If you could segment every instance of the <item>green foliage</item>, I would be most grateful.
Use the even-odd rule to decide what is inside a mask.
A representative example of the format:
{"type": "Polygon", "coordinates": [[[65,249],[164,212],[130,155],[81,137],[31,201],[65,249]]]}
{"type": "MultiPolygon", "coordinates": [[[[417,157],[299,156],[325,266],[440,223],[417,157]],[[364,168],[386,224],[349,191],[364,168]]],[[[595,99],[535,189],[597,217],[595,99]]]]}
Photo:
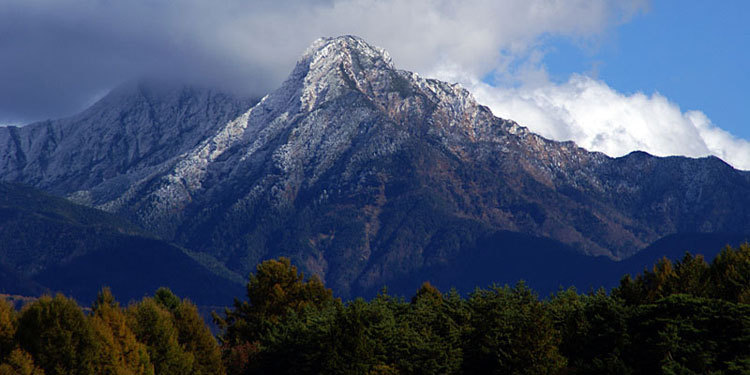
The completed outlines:
{"type": "Polygon", "coordinates": [[[701,256],[692,257],[688,252],[681,261],[674,263],[665,258],[661,260],[650,270],[645,270],[634,279],[627,275],[620,281],[620,286],[613,291],[613,295],[623,299],[626,303],[632,305],[644,303],[653,303],[662,298],[675,294],[687,294],[698,297],[717,298],[733,302],[750,303],[750,244],[743,244],[737,250],[727,246],[714,260],[709,266],[701,256]]]}
{"type": "Polygon", "coordinates": [[[247,301],[235,300],[233,310],[226,309],[224,317],[214,315],[215,322],[225,331],[220,338],[225,345],[234,346],[257,341],[266,330],[281,322],[288,316],[293,313],[297,314],[309,308],[322,308],[334,302],[332,291],[325,288],[322,282],[315,276],[306,281],[303,273],[298,271],[288,258],[281,258],[277,260],[268,260],[258,265],[255,274],[251,274],[247,287],[247,301]]]}
{"type": "MultiPolygon", "coordinates": [[[[258,265],[255,274],[251,274],[247,287],[247,301],[234,300],[234,310],[226,309],[223,318],[214,313],[215,322],[224,330],[219,339],[225,349],[223,354],[229,373],[243,373],[251,367],[259,367],[258,363],[251,365],[251,360],[264,361],[264,358],[255,358],[263,347],[274,347],[285,353],[298,345],[310,345],[305,340],[310,334],[298,332],[295,330],[313,330],[317,328],[298,324],[298,320],[314,311],[319,311],[332,307],[339,302],[333,298],[332,291],[325,288],[322,282],[316,277],[305,280],[304,274],[298,271],[288,258],[281,258],[277,260],[268,260],[258,265]],[[295,343],[286,339],[299,338],[295,343]],[[281,348],[278,344],[283,342],[286,346],[281,348]]],[[[272,363],[273,354],[264,356],[266,363],[272,363]]],[[[297,363],[307,363],[301,357],[297,363]]],[[[284,363],[294,362],[280,359],[284,363]]]]}
{"type": "Polygon", "coordinates": [[[169,311],[173,312],[180,306],[181,302],[179,298],[169,289],[164,287],[161,287],[156,291],[154,296],[154,300],[169,311]]]}
{"type": "Polygon", "coordinates": [[[560,353],[568,360],[567,371],[571,373],[582,374],[630,374],[622,356],[629,344],[626,320],[628,316],[627,311],[620,300],[610,297],[602,289],[590,295],[579,295],[573,288],[559,293],[548,302],[548,307],[556,328],[560,331],[562,338],[559,347],[560,353]]]}
{"type": "Polygon", "coordinates": [[[156,374],[160,375],[189,373],[193,367],[194,357],[189,353],[183,350],[178,341],[178,333],[171,312],[152,298],[145,298],[138,303],[130,306],[127,311],[131,325],[139,341],[144,343],[147,347],[150,358],[155,367],[156,374]]]}
{"type": "Polygon", "coordinates": [[[141,301],[128,307],[127,313],[129,321],[138,340],[146,345],[148,353],[157,375],[170,374],[184,374],[188,373],[197,375],[218,374],[224,374],[224,369],[218,344],[203,320],[198,313],[197,307],[189,301],[181,300],[168,289],[160,288],[156,293],[154,298],[145,298],[141,301]]]}
{"type": "Polygon", "coordinates": [[[20,347],[32,356],[35,363],[44,370],[47,375],[78,374],[94,374],[94,364],[97,354],[96,342],[94,333],[76,302],[61,295],[53,297],[45,296],[27,306],[22,312],[19,318],[16,339],[20,347]]]}
{"type": "Polygon", "coordinates": [[[282,257],[278,260],[270,260],[258,265],[256,274],[251,276],[247,288],[247,294],[249,302],[247,306],[250,313],[276,323],[285,317],[289,311],[299,312],[308,306],[320,307],[333,301],[332,290],[325,288],[322,282],[315,276],[306,281],[303,273],[298,271],[296,267],[291,265],[290,259],[282,257]]]}
{"type": "Polygon", "coordinates": [[[282,261],[259,266],[259,275],[275,274],[276,278],[252,276],[248,289],[268,296],[252,294],[254,301],[264,301],[255,309],[250,302],[236,304],[227,314],[233,320],[224,320],[223,347],[225,363],[230,374],[351,374],[465,374],[484,373],[517,374],[744,374],[750,370],[750,306],[740,303],[741,288],[728,290],[725,300],[706,297],[723,286],[711,284],[741,279],[744,271],[734,263],[744,264],[743,250],[729,250],[724,259],[709,265],[701,258],[687,255],[679,262],[660,261],[653,269],[633,279],[625,278],[620,288],[608,295],[603,289],[583,296],[572,289],[564,290],[544,302],[522,283],[514,287],[478,289],[465,300],[454,290],[445,295],[428,283],[424,283],[409,302],[382,293],[370,302],[359,299],[344,305],[337,303],[305,304],[285,298],[281,284],[263,280],[293,280],[291,290],[297,290],[303,279],[290,264],[282,261]],[[712,276],[714,264],[721,264],[722,276],[712,276]],[[275,306],[282,300],[286,309],[264,307],[275,306]],[[238,313],[239,308],[244,309],[245,316],[238,313]]]}
{"type": "Polygon", "coordinates": [[[327,338],[331,343],[327,355],[326,370],[336,374],[357,373],[368,373],[378,367],[385,369],[383,366],[393,367],[394,355],[388,352],[395,346],[395,340],[398,333],[397,328],[396,311],[400,303],[387,296],[382,296],[369,303],[361,299],[357,299],[338,312],[327,338]]]}
{"type": "Polygon", "coordinates": [[[489,290],[476,290],[469,299],[468,304],[471,311],[471,328],[468,333],[466,353],[464,365],[465,372],[471,373],[518,374],[536,374],[555,373],[565,365],[565,358],[560,355],[557,348],[560,341],[559,333],[554,329],[551,317],[535,294],[522,283],[513,288],[505,287],[494,287],[489,290]]]}
{"type": "Polygon", "coordinates": [[[683,294],[676,294],[658,301],[654,304],[641,305],[634,309],[629,320],[629,329],[633,342],[638,344],[630,346],[629,363],[650,373],[657,373],[661,370],[665,373],[748,373],[750,367],[746,366],[739,372],[732,372],[729,368],[740,369],[750,356],[750,306],[721,300],[695,297],[683,294]]]}
{"type": "Polygon", "coordinates": [[[99,293],[87,317],[75,302],[62,296],[44,297],[26,306],[19,315],[6,301],[0,301],[0,374],[114,374],[118,375],[165,374],[485,374],[750,374],[750,306],[747,302],[750,248],[745,244],[738,249],[727,248],[710,264],[689,254],[677,263],[664,260],[634,278],[626,277],[610,295],[603,290],[581,295],[574,289],[563,290],[543,301],[524,284],[476,290],[466,299],[453,290],[445,294],[425,282],[409,301],[382,293],[370,301],[359,299],[343,304],[316,278],[307,279],[286,258],[262,262],[247,284],[248,301],[238,301],[222,317],[214,316],[221,326],[220,347],[191,302],[179,298],[165,288],[123,310],[107,288],[99,293]]]}
{"type": "Polygon", "coordinates": [[[457,294],[449,294],[448,298],[458,297],[458,300],[447,299],[434,287],[428,283],[424,283],[406,308],[399,308],[397,331],[394,338],[395,350],[394,362],[400,373],[409,374],[459,374],[463,360],[462,331],[466,322],[464,318],[467,311],[467,307],[457,294]]]}

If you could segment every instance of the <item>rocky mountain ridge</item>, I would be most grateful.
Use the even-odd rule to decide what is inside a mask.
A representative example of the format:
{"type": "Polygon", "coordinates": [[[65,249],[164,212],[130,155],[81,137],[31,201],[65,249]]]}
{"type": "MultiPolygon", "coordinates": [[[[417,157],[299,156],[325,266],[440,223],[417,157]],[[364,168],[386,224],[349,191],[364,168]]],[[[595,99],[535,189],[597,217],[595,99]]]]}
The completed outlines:
{"type": "MultiPolygon", "coordinates": [[[[253,102],[247,99],[240,99],[212,90],[187,87],[176,87],[172,84],[159,82],[132,82],[116,89],[82,113],[63,119],[40,122],[21,127],[0,127],[0,170],[4,181],[22,182],[61,195],[70,195],[78,191],[100,195],[109,199],[122,193],[122,188],[152,172],[155,166],[162,164],[191,149],[253,102]]],[[[86,199],[85,193],[80,199],[86,199]]]]}
{"type": "MultiPolygon", "coordinates": [[[[282,86],[251,107],[229,97],[199,96],[206,115],[190,117],[192,105],[171,105],[173,115],[161,121],[135,121],[131,131],[116,132],[120,138],[74,136],[76,148],[85,155],[100,155],[102,151],[88,152],[87,145],[129,145],[119,149],[110,146],[112,157],[79,162],[58,139],[87,123],[107,130],[125,122],[104,116],[101,121],[71,120],[0,131],[0,177],[5,180],[27,183],[121,215],[169,241],[215,257],[238,274],[246,274],[263,258],[288,255],[309,272],[317,273],[343,295],[362,293],[426,269],[446,269],[479,246],[501,252],[532,252],[541,237],[586,254],[625,258],[666,236],[681,232],[750,234],[750,174],[735,170],[718,159],[658,158],[639,152],[620,158],[589,152],[570,142],[550,141],[509,120],[497,118],[461,87],[395,69],[387,53],[355,37],[321,38],[307,50],[282,86]],[[139,131],[150,134],[161,125],[165,130],[150,138],[155,154],[142,151],[139,131]],[[500,231],[521,234],[511,245],[485,241],[500,231]],[[179,123],[195,124],[186,133],[179,123]]],[[[106,98],[95,106],[147,108],[124,100],[106,98]]]]}

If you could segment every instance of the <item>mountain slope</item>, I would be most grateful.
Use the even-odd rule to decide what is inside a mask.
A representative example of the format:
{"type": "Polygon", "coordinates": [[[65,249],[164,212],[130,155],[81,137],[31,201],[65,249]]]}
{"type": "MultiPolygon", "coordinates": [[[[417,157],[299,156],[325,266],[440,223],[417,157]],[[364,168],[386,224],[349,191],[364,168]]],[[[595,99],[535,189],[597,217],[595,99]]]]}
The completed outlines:
{"type": "Polygon", "coordinates": [[[41,122],[21,127],[0,127],[0,173],[3,181],[12,181],[34,186],[56,194],[69,195],[78,191],[87,191],[78,198],[86,202],[92,194],[110,199],[119,195],[133,182],[148,174],[157,166],[191,149],[203,139],[214,133],[216,129],[234,117],[253,102],[206,89],[178,87],[165,83],[135,82],[121,86],[80,114],[65,119],[41,122]]]}
{"type": "Polygon", "coordinates": [[[23,186],[0,183],[0,278],[3,293],[37,295],[44,291],[63,292],[76,298],[83,303],[91,302],[100,288],[106,285],[125,300],[136,298],[153,293],[158,287],[167,286],[183,296],[189,297],[198,303],[219,305],[231,302],[233,297],[242,292],[241,285],[214,274],[176,247],[159,240],[145,236],[138,228],[113,215],[93,209],[73,204],[64,199],[51,196],[23,186]]]}
{"type": "MultiPolygon", "coordinates": [[[[212,255],[236,273],[247,274],[262,259],[286,254],[307,271],[317,273],[342,296],[368,293],[383,285],[419,275],[425,278],[485,259],[490,263],[536,252],[575,250],[582,254],[626,258],[662,238],[677,233],[722,233],[739,236],[750,233],[750,174],[735,170],[716,158],[658,158],[638,152],[616,159],[587,151],[570,142],[557,142],[545,139],[508,120],[497,118],[461,87],[395,69],[387,53],[353,36],[323,39],[312,45],[280,88],[221,124],[217,122],[199,143],[155,160],[153,165],[116,170],[117,189],[109,181],[65,179],[56,191],[118,214],[171,241],[198,252],[212,255]],[[508,252],[503,258],[480,252],[494,249],[508,252]]],[[[463,266],[466,278],[491,279],[492,266],[472,275],[471,266],[463,266]]],[[[2,172],[5,180],[18,180],[15,174],[2,172]]],[[[13,155],[11,151],[0,148],[0,155],[13,155]]],[[[23,175],[29,182],[43,177],[23,175]]],[[[529,272],[541,264],[531,262],[529,272]]]]}

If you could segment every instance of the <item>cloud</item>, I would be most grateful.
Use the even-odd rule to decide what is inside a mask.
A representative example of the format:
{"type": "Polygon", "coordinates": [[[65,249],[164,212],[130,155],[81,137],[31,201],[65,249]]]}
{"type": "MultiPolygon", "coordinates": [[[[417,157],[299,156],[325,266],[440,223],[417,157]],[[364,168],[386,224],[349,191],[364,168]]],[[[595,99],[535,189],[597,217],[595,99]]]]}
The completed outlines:
{"type": "Polygon", "coordinates": [[[82,109],[118,83],[146,75],[219,86],[244,94],[261,95],[279,86],[306,47],[320,36],[355,34],[389,51],[397,67],[465,84],[499,116],[514,119],[543,135],[557,140],[573,140],[584,147],[617,156],[638,149],[658,155],[718,156],[739,168],[750,169],[750,145],[713,125],[705,115],[697,111],[682,112],[678,106],[659,94],[620,94],[602,82],[578,74],[561,84],[550,83],[543,67],[545,37],[553,35],[596,43],[607,32],[647,7],[645,0],[466,0],[459,2],[444,0],[264,0],[184,1],[158,0],[2,0],[0,12],[0,123],[11,124],[69,114],[82,109]],[[492,76],[496,86],[489,86],[479,78],[492,76]]]}
{"type": "MultiPolygon", "coordinates": [[[[642,150],[658,156],[681,155],[696,157],[714,155],[739,169],[750,170],[750,142],[736,137],[714,125],[704,113],[695,110],[683,112],[677,105],[658,93],[648,95],[641,93],[626,95],[618,92],[603,82],[581,75],[574,75],[567,82],[557,84],[546,81],[514,88],[495,87],[467,77],[454,75],[454,79],[461,81],[473,92],[478,101],[489,106],[497,116],[514,120],[543,136],[557,140],[572,140],[586,149],[603,152],[611,156],[621,156],[635,150],[642,150]]],[[[450,72],[442,72],[446,76],[451,76],[450,72]]]]}
{"type": "Polygon", "coordinates": [[[397,66],[428,74],[440,65],[453,64],[475,77],[498,71],[532,55],[545,35],[559,35],[575,38],[595,38],[643,8],[645,0],[466,0],[459,2],[444,0],[316,0],[310,1],[271,0],[180,1],[158,0],[107,1],[103,0],[3,0],[0,7],[0,121],[14,122],[60,116],[82,109],[92,98],[126,80],[146,75],[223,86],[245,94],[260,95],[278,86],[291,70],[297,58],[311,42],[321,36],[355,34],[390,51],[397,66]]]}

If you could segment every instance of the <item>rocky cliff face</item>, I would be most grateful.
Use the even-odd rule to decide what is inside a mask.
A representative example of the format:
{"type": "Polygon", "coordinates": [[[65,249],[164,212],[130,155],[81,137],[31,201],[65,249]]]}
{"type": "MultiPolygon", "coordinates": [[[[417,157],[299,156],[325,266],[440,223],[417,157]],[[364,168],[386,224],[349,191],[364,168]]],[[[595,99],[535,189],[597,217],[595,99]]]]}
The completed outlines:
{"type": "MultiPolygon", "coordinates": [[[[387,53],[352,36],[318,40],[307,50],[284,85],[255,105],[242,108],[239,101],[206,93],[165,100],[165,107],[142,104],[132,97],[107,99],[77,118],[0,131],[0,174],[3,179],[30,183],[122,215],[165,238],[197,251],[209,253],[242,275],[252,270],[259,260],[278,255],[290,256],[308,271],[318,273],[343,295],[370,290],[422,270],[446,268],[503,231],[550,239],[588,254],[624,258],[669,234],[681,232],[717,232],[750,233],[750,175],[733,169],[718,159],[656,158],[640,152],[616,159],[582,149],[570,142],[548,141],[512,121],[497,118],[461,87],[395,69],[387,53]],[[97,122],[90,113],[134,113],[121,108],[142,108],[128,121],[114,115],[97,122]]],[[[496,244],[503,251],[533,251],[529,246],[496,244]]]]}

